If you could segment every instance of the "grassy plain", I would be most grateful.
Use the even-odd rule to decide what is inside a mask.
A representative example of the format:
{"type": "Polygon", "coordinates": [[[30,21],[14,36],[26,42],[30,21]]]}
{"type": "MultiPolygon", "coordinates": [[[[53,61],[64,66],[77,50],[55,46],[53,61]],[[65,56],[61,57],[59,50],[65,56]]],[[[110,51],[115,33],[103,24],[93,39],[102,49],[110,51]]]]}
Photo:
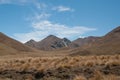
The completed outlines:
{"type": "Polygon", "coordinates": [[[73,56],[75,57],[67,56],[55,56],[47,57],[49,56],[39,57],[24,57],[18,58],[19,57],[13,58],[8,57],[0,58],[0,80],[120,80],[120,55],[102,55],[100,56],[73,56]]]}

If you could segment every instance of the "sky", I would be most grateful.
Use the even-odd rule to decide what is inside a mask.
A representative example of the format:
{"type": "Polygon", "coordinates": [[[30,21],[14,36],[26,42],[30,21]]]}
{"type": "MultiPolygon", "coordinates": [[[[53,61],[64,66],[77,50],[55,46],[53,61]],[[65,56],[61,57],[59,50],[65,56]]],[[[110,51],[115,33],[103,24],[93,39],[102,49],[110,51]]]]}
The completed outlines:
{"type": "Polygon", "coordinates": [[[0,0],[0,32],[2,32],[7,35],[23,43],[31,39],[38,41],[42,40],[44,38],[49,35],[53,35],[63,38],[65,37],[71,40],[76,40],[74,39],[81,38],[91,36],[102,36],[118,26],[120,26],[120,21],[119,23],[120,17],[120,0],[0,0]]]}

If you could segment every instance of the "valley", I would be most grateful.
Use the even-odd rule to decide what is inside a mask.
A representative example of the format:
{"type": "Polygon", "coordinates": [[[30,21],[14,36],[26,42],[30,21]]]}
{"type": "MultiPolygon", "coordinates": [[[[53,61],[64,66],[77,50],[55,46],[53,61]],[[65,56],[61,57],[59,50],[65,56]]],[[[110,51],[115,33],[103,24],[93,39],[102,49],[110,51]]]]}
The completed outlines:
{"type": "Polygon", "coordinates": [[[89,37],[76,39],[75,41],[71,41],[66,38],[61,39],[53,35],[48,36],[44,39],[38,42],[32,39],[24,44],[20,42],[9,37],[2,33],[0,33],[0,80],[120,80],[120,31],[120,27],[117,27],[117,28],[113,30],[107,34],[101,37],[95,37],[91,36],[89,37]]]}

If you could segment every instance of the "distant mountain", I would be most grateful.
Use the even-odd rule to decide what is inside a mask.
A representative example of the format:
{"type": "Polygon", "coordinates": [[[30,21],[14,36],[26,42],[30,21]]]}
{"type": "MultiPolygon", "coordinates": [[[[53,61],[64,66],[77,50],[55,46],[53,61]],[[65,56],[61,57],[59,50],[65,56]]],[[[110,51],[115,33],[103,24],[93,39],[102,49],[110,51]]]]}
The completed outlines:
{"type": "Polygon", "coordinates": [[[88,55],[88,54],[92,55],[90,54],[99,55],[104,54],[102,55],[109,54],[120,54],[120,26],[116,28],[108,33],[104,36],[100,38],[94,42],[90,43],[89,47],[88,45],[87,45],[74,49],[73,49],[70,51],[71,55],[88,55]]]}
{"type": "Polygon", "coordinates": [[[92,43],[97,41],[100,37],[88,36],[90,37],[80,38],[79,38],[73,41],[72,43],[76,44],[80,47],[86,45],[90,45],[92,43]]]}
{"type": "Polygon", "coordinates": [[[93,42],[94,42],[98,39],[100,38],[98,37],[94,37],[92,36],[84,38],[78,38],[78,39],[71,42],[71,41],[66,38],[64,38],[62,39],[57,37],[53,35],[50,35],[48,36],[44,39],[38,42],[34,41],[35,40],[31,40],[25,43],[25,45],[35,48],[41,50],[53,50],[63,48],[65,49],[65,47],[68,49],[79,47],[86,45],[88,45],[93,42]]]}
{"type": "Polygon", "coordinates": [[[37,41],[31,39],[31,40],[25,43],[25,45],[16,40],[13,39],[0,32],[0,55],[11,54],[13,54],[21,52],[32,52],[37,51],[36,48],[37,50],[38,48],[38,53],[40,52],[39,50],[46,50],[42,52],[53,50],[57,50],[57,52],[63,50],[66,52],[64,53],[69,53],[71,55],[100,55],[104,54],[102,55],[111,54],[120,54],[120,26],[116,28],[111,31],[105,35],[101,37],[96,37],[92,36],[84,38],[79,38],[71,42],[71,41],[66,38],[64,38],[62,39],[57,37],[53,35],[50,35],[45,38],[42,40],[37,42],[37,41]]]}
{"type": "Polygon", "coordinates": [[[36,45],[37,43],[35,40],[31,39],[31,40],[25,43],[25,45],[35,48],[34,47],[38,46],[36,45]]]}
{"type": "Polygon", "coordinates": [[[98,37],[94,37],[92,36],[84,38],[78,38],[78,39],[71,42],[71,41],[66,38],[64,38],[62,39],[57,37],[53,35],[49,35],[49,36],[42,40],[38,42],[37,42],[33,40],[31,40],[25,43],[25,45],[35,48],[41,50],[52,50],[61,49],[59,48],[64,49],[66,49],[64,48],[69,49],[79,47],[86,45],[88,45],[93,42],[94,42],[98,39],[100,38],[98,37]]]}
{"type": "Polygon", "coordinates": [[[66,38],[64,38],[62,39],[57,37],[53,35],[50,35],[48,36],[44,39],[38,42],[36,42],[32,40],[29,41],[25,43],[25,45],[41,50],[52,50],[59,49],[65,47],[69,47],[69,44],[72,42],[66,38]]]}
{"type": "Polygon", "coordinates": [[[4,52],[8,53],[6,52],[10,53],[19,52],[30,52],[35,51],[33,49],[27,46],[26,46],[23,44],[19,42],[18,41],[11,38],[0,32],[0,54],[4,53],[4,52]]]}
{"type": "Polygon", "coordinates": [[[60,50],[68,50],[68,54],[69,53],[72,55],[88,55],[95,54],[93,55],[109,54],[120,54],[120,26],[116,28],[105,35],[101,37],[97,37],[91,36],[84,38],[79,38],[71,42],[71,41],[66,38],[60,39],[62,38],[55,37],[57,36],[51,35],[47,36],[46,38],[38,42],[37,42],[33,40],[31,40],[26,43],[24,43],[28,46],[41,50],[57,50],[55,49],[60,50]]]}
{"type": "Polygon", "coordinates": [[[37,44],[37,46],[38,44],[37,49],[44,50],[53,50],[57,48],[58,47],[62,47],[58,45],[59,46],[54,46],[58,44],[57,43],[61,41],[61,39],[53,35],[50,35],[48,36],[44,39],[38,42],[37,44]]]}

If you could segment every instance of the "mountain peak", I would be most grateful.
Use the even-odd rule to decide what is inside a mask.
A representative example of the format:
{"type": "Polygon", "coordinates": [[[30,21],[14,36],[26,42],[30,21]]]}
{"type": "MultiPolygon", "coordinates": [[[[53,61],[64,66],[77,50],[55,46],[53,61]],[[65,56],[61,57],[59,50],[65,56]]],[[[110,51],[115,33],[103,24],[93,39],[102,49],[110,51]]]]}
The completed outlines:
{"type": "Polygon", "coordinates": [[[64,38],[62,39],[64,40],[68,40],[70,39],[64,38]]]}
{"type": "Polygon", "coordinates": [[[31,39],[30,42],[37,42],[35,40],[31,39]]]}
{"type": "Polygon", "coordinates": [[[48,35],[50,36],[46,36],[49,37],[57,37],[54,35],[48,35]]]}
{"type": "Polygon", "coordinates": [[[35,47],[37,42],[34,40],[32,39],[28,41],[24,44],[26,45],[34,48],[35,47]]]}
{"type": "Polygon", "coordinates": [[[42,40],[50,40],[59,39],[61,39],[53,35],[50,35],[48,36],[44,39],[42,40]]]}
{"type": "Polygon", "coordinates": [[[28,41],[24,44],[31,43],[36,43],[36,41],[32,39],[28,41]]]}
{"type": "Polygon", "coordinates": [[[71,43],[71,41],[69,39],[65,38],[61,39],[66,42],[71,43]]]}

